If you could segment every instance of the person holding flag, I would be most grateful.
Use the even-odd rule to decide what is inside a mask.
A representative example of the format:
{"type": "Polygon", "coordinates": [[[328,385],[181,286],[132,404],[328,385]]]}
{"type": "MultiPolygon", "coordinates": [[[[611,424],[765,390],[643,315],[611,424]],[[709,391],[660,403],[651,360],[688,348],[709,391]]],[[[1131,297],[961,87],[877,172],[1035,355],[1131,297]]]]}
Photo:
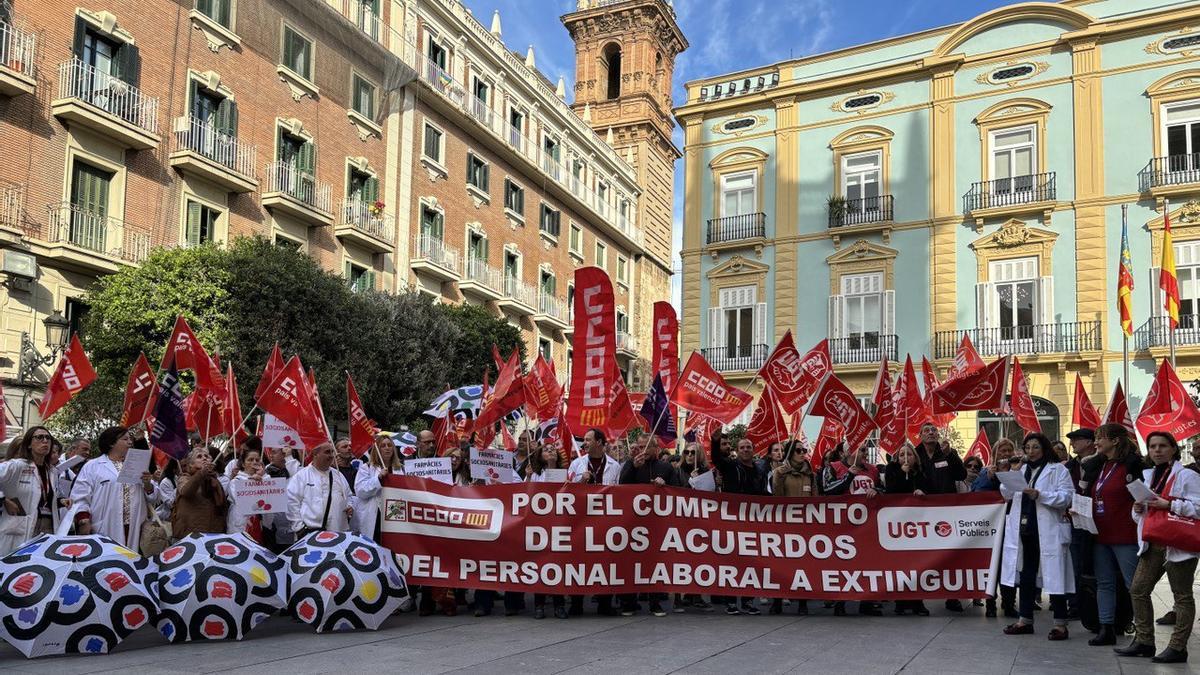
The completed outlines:
{"type": "Polygon", "coordinates": [[[381,541],[380,537],[383,482],[387,476],[403,474],[403,465],[396,450],[394,442],[387,434],[379,433],[367,456],[367,461],[358,468],[355,480],[354,514],[351,520],[351,528],[363,536],[377,542],[381,541]]]}

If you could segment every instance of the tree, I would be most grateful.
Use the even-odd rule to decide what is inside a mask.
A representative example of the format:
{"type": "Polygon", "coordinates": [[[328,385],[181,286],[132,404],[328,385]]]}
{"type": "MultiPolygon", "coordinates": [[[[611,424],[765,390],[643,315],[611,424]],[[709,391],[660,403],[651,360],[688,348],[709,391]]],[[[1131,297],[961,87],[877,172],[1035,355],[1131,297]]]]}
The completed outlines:
{"type": "Polygon", "coordinates": [[[440,309],[460,330],[452,360],[453,366],[446,374],[447,384],[454,387],[470,384],[480,384],[485,368],[489,373],[489,381],[494,383],[498,373],[492,357],[492,346],[496,345],[502,357],[507,359],[514,348],[519,350],[519,360],[525,364],[526,350],[519,329],[505,321],[498,320],[482,306],[462,304],[458,305],[437,305],[440,309]]]}

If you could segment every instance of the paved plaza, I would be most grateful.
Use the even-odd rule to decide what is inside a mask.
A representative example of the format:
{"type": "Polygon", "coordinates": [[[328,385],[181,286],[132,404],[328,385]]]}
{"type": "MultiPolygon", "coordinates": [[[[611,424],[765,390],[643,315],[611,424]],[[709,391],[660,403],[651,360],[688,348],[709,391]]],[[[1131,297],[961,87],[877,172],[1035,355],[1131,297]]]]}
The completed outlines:
{"type": "MultiPolygon", "coordinates": [[[[0,672],[61,675],[80,673],[274,673],[282,675],[309,673],[607,673],[852,673],[859,675],[894,673],[939,674],[943,673],[1014,674],[1200,673],[1200,639],[1193,633],[1191,665],[1158,666],[1145,659],[1117,659],[1107,647],[1088,647],[1089,634],[1074,624],[1070,641],[1054,644],[1044,639],[1050,623],[1043,619],[1035,636],[1002,636],[1003,619],[984,619],[982,608],[969,607],[963,615],[951,615],[931,601],[931,618],[896,617],[887,612],[883,617],[835,616],[814,602],[812,616],[800,617],[789,607],[782,616],[726,616],[722,613],[604,618],[589,615],[582,618],[533,620],[530,616],[474,618],[470,616],[419,618],[412,613],[391,618],[380,631],[314,635],[310,630],[285,618],[274,617],[240,642],[165,644],[153,630],[143,629],[108,656],[50,658],[28,661],[8,645],[0,646],[0,672]]],[[[1166,584],[1156,591],[1156,611],[1166,611],[1166,584]]],[[[1158,646],[1166,646],[1168,630],[1159,626],[1158,646]]]]}

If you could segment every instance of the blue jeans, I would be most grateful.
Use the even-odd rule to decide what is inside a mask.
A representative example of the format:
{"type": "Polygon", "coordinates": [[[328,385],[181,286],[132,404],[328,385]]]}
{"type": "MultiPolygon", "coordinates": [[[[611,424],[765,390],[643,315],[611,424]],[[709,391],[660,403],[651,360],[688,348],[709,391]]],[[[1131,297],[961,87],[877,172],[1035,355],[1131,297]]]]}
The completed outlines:
{"type": "Polygon", "coordinates": [[[1122,578],[1126,588],[1131,587],[1134,574],[1138,564],[1137,544],[1105,544],[1095,543],[1094,548],[1094,565],[1097,582],[1097,599],[1099,622],[1103,625],[1114,624],[1116,611],[1118,575],[1122,578]]]}

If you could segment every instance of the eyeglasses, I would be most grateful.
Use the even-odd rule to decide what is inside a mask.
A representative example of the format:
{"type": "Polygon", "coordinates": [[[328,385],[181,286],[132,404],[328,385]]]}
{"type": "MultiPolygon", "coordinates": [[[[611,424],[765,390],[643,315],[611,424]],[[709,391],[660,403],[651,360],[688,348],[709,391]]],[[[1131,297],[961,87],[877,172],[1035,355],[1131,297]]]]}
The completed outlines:
{"type": "Polygon", "coordinates": [[[39,441],[48,441],[53,440],[52,435],[44,433],[39,433],[32,436],[32,440],[39,441]]]}
{"type": "Polygon", "coordinates": [[[693,451],[684,451],[682,454],[686,456],[696,455],[695,454],[695,452],[693,451]]]}

